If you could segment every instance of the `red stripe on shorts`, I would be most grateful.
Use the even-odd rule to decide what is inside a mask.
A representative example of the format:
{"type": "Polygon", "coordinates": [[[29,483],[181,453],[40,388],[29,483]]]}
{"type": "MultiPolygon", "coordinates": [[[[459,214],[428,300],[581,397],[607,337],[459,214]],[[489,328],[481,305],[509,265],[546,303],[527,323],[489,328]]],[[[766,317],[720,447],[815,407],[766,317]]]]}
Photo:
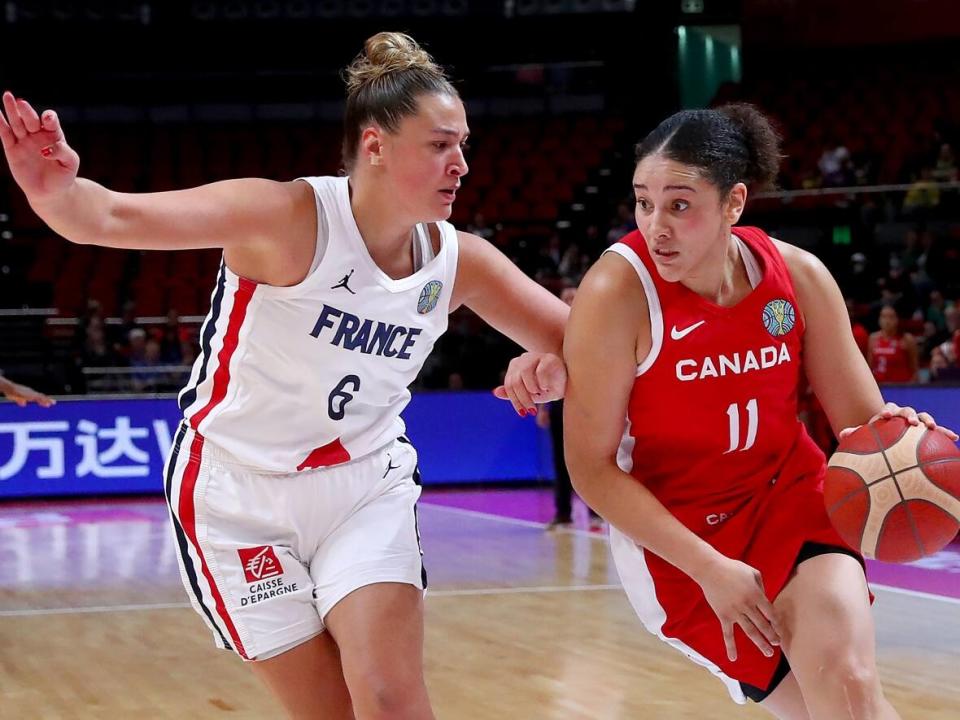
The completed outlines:
{"type": "Polygon", "coordinates": [[[223,598],[215,583],[197,538],[194,499],[194,494],[200,467],[204,440],[200,433],[195,433],[191,445],[188,462],[184,472],[179,494],[178,513],[179,519],[184,531],[199,557],[202,573],[208,582],[214,601],[217,614],[221,617],[233,641],[235,648],[242,658],[249,660],[236,628],[226,609],[223,598]]]}

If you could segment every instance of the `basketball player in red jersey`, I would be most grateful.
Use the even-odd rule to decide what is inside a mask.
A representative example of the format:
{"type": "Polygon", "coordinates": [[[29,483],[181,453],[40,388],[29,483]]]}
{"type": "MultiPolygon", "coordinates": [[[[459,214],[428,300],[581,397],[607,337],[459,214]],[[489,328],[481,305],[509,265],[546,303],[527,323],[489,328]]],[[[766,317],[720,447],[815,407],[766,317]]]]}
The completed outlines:
{"type": "Polygon", "coordinates": [[[439,66],[408,35],[378,32],[347,70],[344,161],[349,176],[304,178],[286,183],[247,177],[169,193],[123,194],[77,176],[79,161],[51,110],[39,114],[23,100],[4,93],[0,138],[12,174],[39,216],[69,241],[121,248],[171,250],[221,246],[223,259],[190,382],[179,397],[184,414],[164,476],[182,578],[193,606],[206,622],[217,646],[237,653],[271,689],[292,718],[433,718],[423,674],[423,592],[426,586],[415,507],[420,494],[416,452],[405,436],[400,413],[409,400],[409,387],[455,308],[463,304],[530,351],[513,363],[502,393],[521,410],[550,399],[539,394],[545,380],[562,395],[563,368],[554,354],[559,353],[568,307],[525,275],[486,241],[446,223],[467,166],[464,147],[469,133],[462,100],[439,66]]]}
{"type": "Polygon", "coordinates": [[[870,334],[867,356],[869,365],[878,383],[906,383],[915,382],[917,378],[918,352],[916,340],[910,333],[899,333],[899,319],[894,306],[884,305],[879,315],[880,330],[870,334]]]}
{"type": "Polygon", "coordinates": [[[738,105],[715,110],[684,111],[667,119],[638,146],[634,183],[638,229],[604,254],[583,281],[565,333],[567,459],[576,490],[611,523],[611,548],[627,594],[646,628],[722,679],[736,702],[752,699],[783,719],[897,718],[881,689],[875,668],[874,635],[862,558],[844,544],[829,523],[820,490],[826,462],[797,419],[797,392],[801,363],[836,432],[896,414],[936,428],[930,415],[886,404],[853,339],[842,295],[828,271],[813,255],[772,239],[758,228],[734,228],[751,189],[770,184],[778,172],[778,140],[767,119],[750,106],[738,105]]]}

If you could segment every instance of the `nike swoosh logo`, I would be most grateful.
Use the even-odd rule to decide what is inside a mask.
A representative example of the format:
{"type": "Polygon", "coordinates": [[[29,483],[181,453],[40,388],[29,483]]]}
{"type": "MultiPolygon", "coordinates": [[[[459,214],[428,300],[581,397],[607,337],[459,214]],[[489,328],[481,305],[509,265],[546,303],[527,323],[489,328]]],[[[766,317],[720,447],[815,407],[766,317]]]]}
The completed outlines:
{"type": "Polygon", "coordinates": [[[705,319],[700,321],[681,330],[678,330],[676,326],[673,326],[671,330],[671,338],[674,340],[680,340],[705,323],[705,319]]]}

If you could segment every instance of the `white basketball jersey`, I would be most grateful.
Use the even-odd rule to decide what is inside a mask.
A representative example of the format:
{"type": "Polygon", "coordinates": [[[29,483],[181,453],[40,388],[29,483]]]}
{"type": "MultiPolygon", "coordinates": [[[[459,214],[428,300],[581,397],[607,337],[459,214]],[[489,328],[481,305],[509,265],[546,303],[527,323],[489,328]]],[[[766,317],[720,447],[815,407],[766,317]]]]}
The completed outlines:
{"type": "Polygon", "coordinates": [[[239,277],[222,263],[200,339],[202,352],[195,363],[188,383],[178,400],[189,426],[244,464],[269,471],[288,472],[343,463],[375,451],[405,432],[400,414],[410,399],[409,389],[440,335],[445,332],[458,258],[457,234],[450,223],[440,222],[441,247],[435,257],[425,228],[416,227],[413,251],[427,261],[410,276],[394,281],[376,266],[368,252],[352,214],[347,177],[304,178],[315,190],[318,212],[318,253],[323,255],[302,283],[289,287],[267,286],[239,277]]]}

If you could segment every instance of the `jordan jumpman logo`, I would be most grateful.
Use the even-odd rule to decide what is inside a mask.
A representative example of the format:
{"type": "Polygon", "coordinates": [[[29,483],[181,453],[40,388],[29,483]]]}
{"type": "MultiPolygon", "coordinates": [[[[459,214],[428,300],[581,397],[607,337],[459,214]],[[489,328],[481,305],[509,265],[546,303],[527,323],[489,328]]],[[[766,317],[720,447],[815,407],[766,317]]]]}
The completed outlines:
{"type": "Polygon", "coordinates": [[[392,470],[401,466],[397,465],[392,465],[392,458],[388,453],[388,466],[382,478],[386,478],[387,474],[392,470]]]}
{"type": "Polygon", "coordinates": [[[349,273],[343,277],[343,279],[338,283],[330,287],[333,289],[343,288],[347,290],[352,294],[357,294],[349,287],[348,282],[353,273],[354,273],[354,269],[351,269],[349,273]]]}

